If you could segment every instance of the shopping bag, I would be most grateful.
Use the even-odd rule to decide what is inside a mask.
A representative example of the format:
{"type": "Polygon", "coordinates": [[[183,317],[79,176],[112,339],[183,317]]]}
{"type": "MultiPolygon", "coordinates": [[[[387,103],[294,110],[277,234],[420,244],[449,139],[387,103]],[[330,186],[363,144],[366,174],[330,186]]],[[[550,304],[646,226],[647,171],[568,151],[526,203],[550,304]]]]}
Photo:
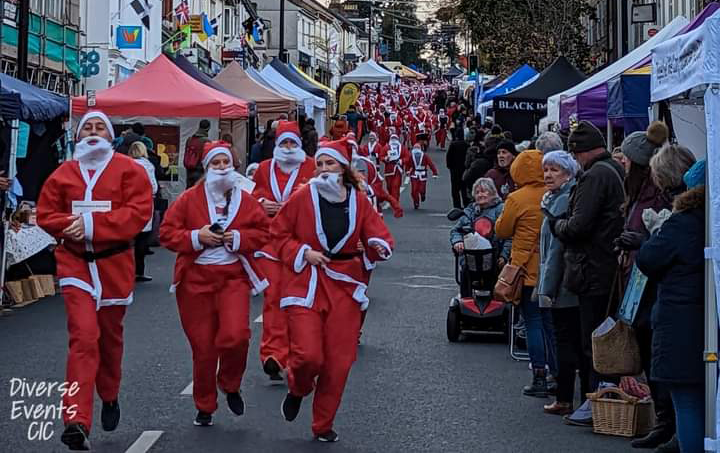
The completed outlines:
{"type": "Polygon", "coordinates": [[[629,376],[639,375],[642,371],[642,366],[639,347],[633,328],[622,320],[615,320],[609,316],[592,334],[592,349],[593,367],[599,374],[629,376]]]}
{"type": "Polygon", "coordinates": [[[12,300],[16,304],[21,304],[24,300],[23,290],[21,281],[9,281],[5,283],[5,287],[8,294],[12,300]]]}

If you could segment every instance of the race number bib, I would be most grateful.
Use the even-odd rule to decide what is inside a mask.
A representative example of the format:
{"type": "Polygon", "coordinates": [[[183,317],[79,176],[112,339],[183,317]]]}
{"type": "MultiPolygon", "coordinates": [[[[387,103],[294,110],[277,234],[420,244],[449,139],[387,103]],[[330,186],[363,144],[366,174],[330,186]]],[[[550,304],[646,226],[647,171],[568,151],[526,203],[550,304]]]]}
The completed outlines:
{"type": "Polygon", "coordinates": [[[107,212],[111,211],[112,207],[111,201],[108,200],[104,201],[97,200],[87,201],[83,201],[77,200],[72,202],[72,215],[81,215],[86,213],[103,212],[107,212]]]}

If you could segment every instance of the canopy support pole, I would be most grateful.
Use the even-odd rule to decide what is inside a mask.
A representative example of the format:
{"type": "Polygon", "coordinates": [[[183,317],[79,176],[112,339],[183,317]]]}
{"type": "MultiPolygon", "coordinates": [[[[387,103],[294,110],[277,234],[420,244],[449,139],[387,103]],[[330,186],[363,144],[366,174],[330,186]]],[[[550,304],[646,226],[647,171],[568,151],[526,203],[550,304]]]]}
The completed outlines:
{"type": "Polygon", "coordinates": [[[608,118],[607,121],[607,145],[608,151],[612,153],[613,148],[613,129],[612,122],[610,118],[608,118]]]}
{"type": "Polygon", "coordinates": [[[5,213],[10,209],[10,203],[9,194],[12,189],[12,181],[16,176],[16,162],[17,148],[19,133],[19,119],[14,119],[11,123],[11,138],[9,162],[9,166],[7,176],[11,181],[11,185],[6,192],[5,199],[3,217],[3,234],[2,251],[0,259],[0,305],[2,302],[5,291],[5,284],[7,257],[7,244],[9,231],[11,222],[9,213],[5,213]]]}

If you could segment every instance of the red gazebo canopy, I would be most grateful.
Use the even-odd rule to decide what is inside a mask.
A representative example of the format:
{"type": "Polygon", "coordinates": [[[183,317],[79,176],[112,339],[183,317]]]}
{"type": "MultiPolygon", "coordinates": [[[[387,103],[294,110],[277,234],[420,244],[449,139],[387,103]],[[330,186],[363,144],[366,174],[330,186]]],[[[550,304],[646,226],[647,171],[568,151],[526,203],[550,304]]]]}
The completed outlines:
{"type": "Polygon", "coordinates": [[[205,85],[188,75],[163,54],[125,81],[107,89],[96,92],[96,105],[88,109],[86,96],[73,97],[72,111],[73,115],[81,115],[90,110],[100,110],[110,116],[200,117],[243,119],[248,117],[248,103],[242,99],[223,93],[205,85]]]}

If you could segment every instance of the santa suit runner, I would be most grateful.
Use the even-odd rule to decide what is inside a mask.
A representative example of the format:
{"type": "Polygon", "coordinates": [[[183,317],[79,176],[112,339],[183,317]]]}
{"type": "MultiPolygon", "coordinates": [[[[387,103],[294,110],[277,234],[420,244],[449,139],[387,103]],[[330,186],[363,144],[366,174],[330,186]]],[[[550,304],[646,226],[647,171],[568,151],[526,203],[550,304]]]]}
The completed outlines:
{"type": "Polygon", "coordinates": [[[410,170],[411,186],[411,194],[415,207],[418,207],[420,202],[424,201],[426,193],[428,166],[432,170],[434,175],[437,175],[437,170],[434,164],[427,154],[418,148],[412,150],[411,155],[411,161],[412,169],[410,170]]]}
{"type": "Polygon", "coordinates": [[[387,190],[392,197],[399,199],[400,195],[400,190],[404,173],[403,165],[406,158],[404,150],[401,144],[392,141],[386,146],[383,158],[385,162],[385,177],[387,184],[387,190]]]}
{"type": "MultiPolygon", "coordinates": [[[[269,280],[270,285],[265,293],[263,303],[263,330],[260,349],[260,359],[263,364],[270,356],[283,368],[287,359],[289,344],[287,329],[287,316],[280,308],[281,285],[283,267],[278,258],[278,252],[272,240],[261,250],[255,253],[255,257],[260,258],[258,262],[263,272],[269,280]]],[[[253,194],[258,200],[265,198],[281,203],[286,202],[298,187],[306,183],[313,176],[315,168],[313,160],[308,158],[288,175],[280,169],[274,158],[261,163],[255,178],[256,185],[253,194]]]]}
{"type": "Polygon", "coordinates": [[[348,191],[349,202],[348,207],[349,228],[345,236],[330,250],[327,245],[327,237],[323,229],[317,189],[311,184],[300,190],[280,212],[271,227],[273,240],[278,243],[282,261],[286,264],[284,294],[280,302],[288,314],[290,338],[290,352],[288,362],[288,388],[293,395],[304,396],[315,390],[313,409],[313,432],[318,435],[331,429],[342,395],[350,368],[356,357],[357,343],[362,309],[367,308],[367,268],[377,260],[390,258],[393,240],[385,224],[375,211],[367,197],[353,189],[348,191]],[[304,252],[309,249],[325,252],[332,259],[328,265],[320,267],[311,265],[305,261],[304,252]],[[368,254],[364,257],[356,248],[360,240],[368,254]],[[374,243],[380,245],[385,252],[382,258],[373,247],[374,243]]]}
{"type": "Polygon", "coordinates": [[[75,161],[64,162],[46,181],[38,202],[38,225],[58,239],[63,238],[63,231],[72,222],[68,218],[73,211],[84,219],[85,245],[65,240],[56,249],[57,273],[62,289],[68,319],[69,347],[66,381],[78,383],[79,390],[75,395],[66,394],[64,400],[66,407],[77,404],[77,415],[71,419],[68,413],[63,414],[65,422],[81,423],[90,429],[92,422],[93,396],[95,388],[103,401],[113,401],[117,398],[120,384],[123,343],[122,324],[126,306],[132,303],[135,276],[133,251],[130,243],[150,219],[152,211],[152,191],[148,177],[144,169],[127,156],[111,153],[107,161],[100,163],[94,171],[75,161]],[[89,261],[85,260],[97,253],[105,256],[89,261]]]}
{"type": "Polygon", "coordinates": [[[228,393],[239,391],[245,369],[250,336],[249,319],[249,295],[259,293],[268,286],[268,282],[257,268],[252,253],[267,243],[269,222],[260,204],[252,197],[245,195],[239,186],[234,186],[226,218],[217,212],[215,203],[204,185],[198,185],[183,193],[170,207],[160,228],[160,241],[166,247],[178,253],[171,290],[177,292],[178,309],[183,327],[193,352],[193,397],[198,410],[211,413],[217,409],[217,387],[228,393]],[[206,248],[199,242],[199,231],[202,227],[214,223],[224,224],[224,231],[233,233],[232,244],[214,248],[206,248]]]}

